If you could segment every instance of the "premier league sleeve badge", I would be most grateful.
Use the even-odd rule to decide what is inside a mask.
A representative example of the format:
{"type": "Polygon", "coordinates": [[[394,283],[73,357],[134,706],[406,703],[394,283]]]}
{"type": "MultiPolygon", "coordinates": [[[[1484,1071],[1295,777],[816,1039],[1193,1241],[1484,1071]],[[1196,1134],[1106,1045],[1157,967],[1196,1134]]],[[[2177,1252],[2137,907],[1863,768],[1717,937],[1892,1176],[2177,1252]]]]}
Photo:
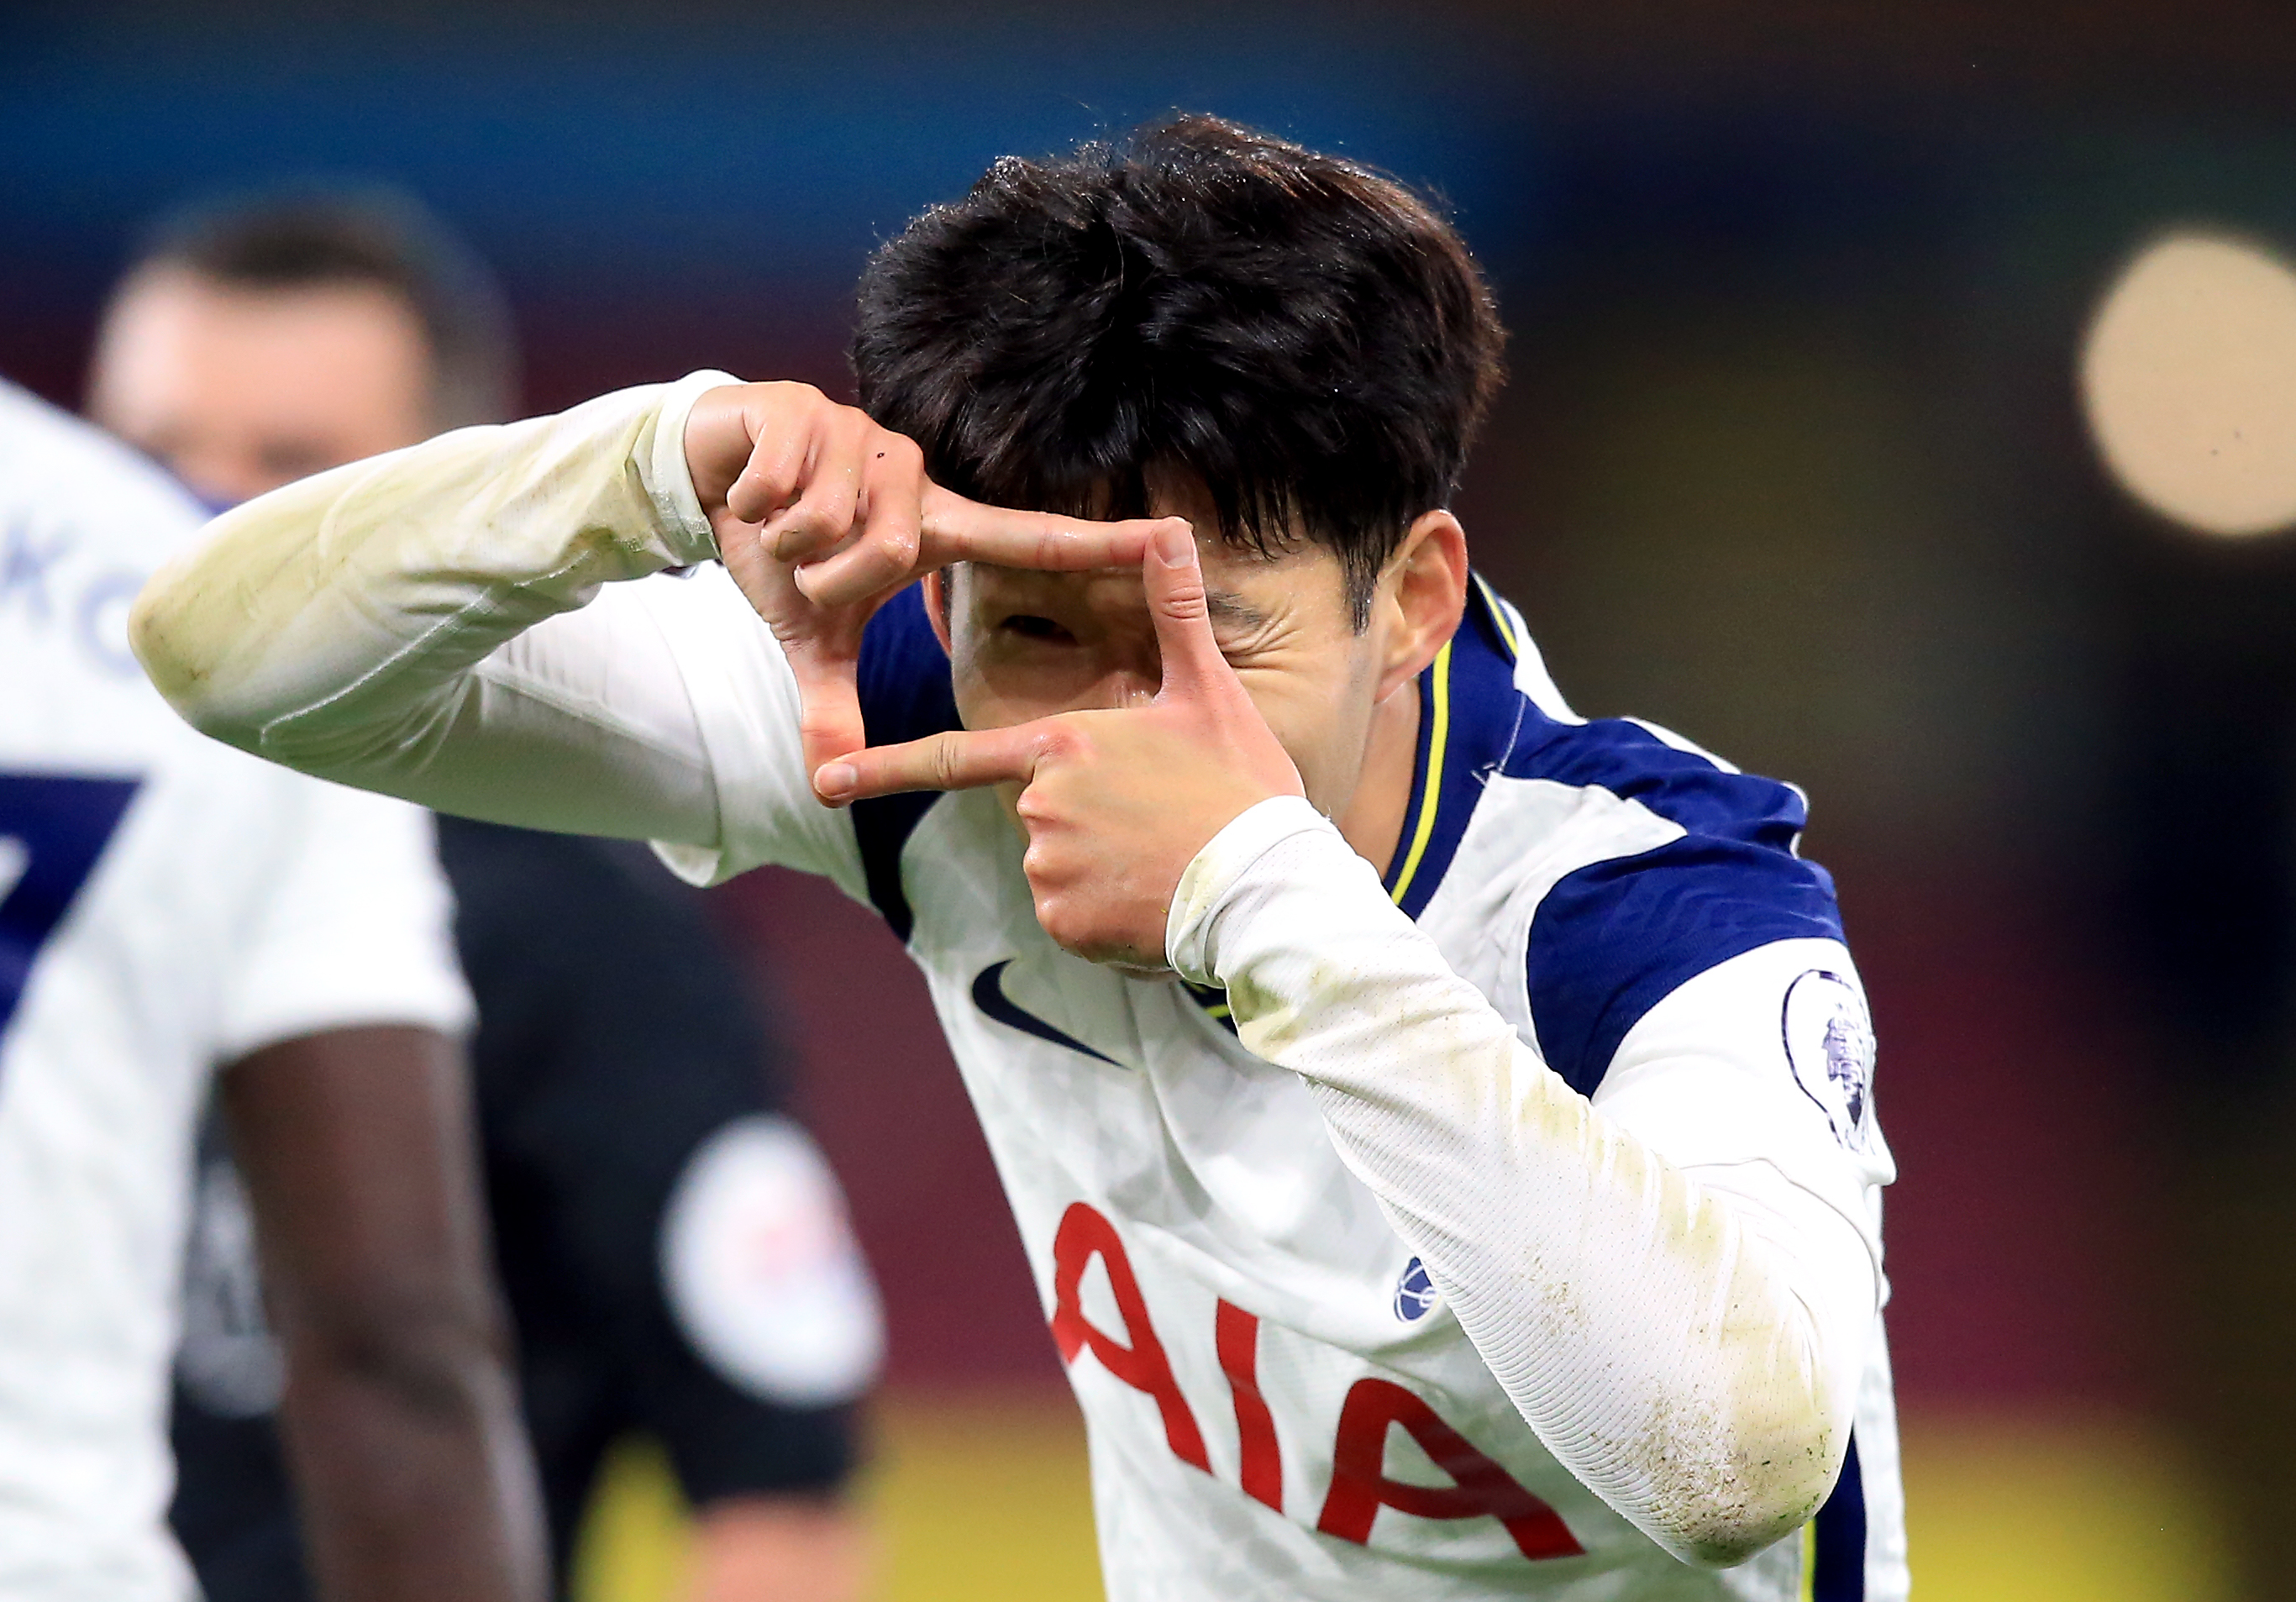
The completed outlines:
{"type": "Polygon", "coordinates": [[[1824,1113],[1842,1146],[1863,1154],[1872,1144],[1870,1094],[1875,1045],[1870,1014],[1862,993],[1854,982],[1831,971],[1814,969],[1802,974],[1788,987],[1782,1012],[1782,1035],[1785,1056],[1799,1088],[1824,1113]]]}

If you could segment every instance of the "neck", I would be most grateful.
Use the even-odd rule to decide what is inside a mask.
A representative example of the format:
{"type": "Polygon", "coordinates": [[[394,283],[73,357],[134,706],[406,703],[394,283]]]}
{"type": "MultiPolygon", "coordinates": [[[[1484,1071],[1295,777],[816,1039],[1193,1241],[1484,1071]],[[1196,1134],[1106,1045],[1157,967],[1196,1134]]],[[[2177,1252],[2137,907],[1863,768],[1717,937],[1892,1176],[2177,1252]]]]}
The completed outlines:
{"type": "Polygon", "coordinates": [[[1383,875],[1391,862],[1402,834],[1410,801],[1420,715],[1417,678],[1407,678],[1374,707],[1361,775],[1352,797],[1336,820],[1348,843],[1383,875]]]}

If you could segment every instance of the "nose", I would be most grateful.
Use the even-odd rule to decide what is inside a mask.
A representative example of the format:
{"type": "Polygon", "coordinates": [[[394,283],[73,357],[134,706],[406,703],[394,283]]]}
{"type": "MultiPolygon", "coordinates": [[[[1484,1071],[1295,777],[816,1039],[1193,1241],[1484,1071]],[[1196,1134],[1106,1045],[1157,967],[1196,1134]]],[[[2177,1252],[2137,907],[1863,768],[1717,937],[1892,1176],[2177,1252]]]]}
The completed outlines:
{"type": "Polygon", "coordinates": [[[1133,665],[1113,667],[1102,673],[1095,683],[1087,704],[1095,710],[1121,710],[1152,702],[1160,688],[1160,675],[1152,665],[1144,670],[1133,665]]]}

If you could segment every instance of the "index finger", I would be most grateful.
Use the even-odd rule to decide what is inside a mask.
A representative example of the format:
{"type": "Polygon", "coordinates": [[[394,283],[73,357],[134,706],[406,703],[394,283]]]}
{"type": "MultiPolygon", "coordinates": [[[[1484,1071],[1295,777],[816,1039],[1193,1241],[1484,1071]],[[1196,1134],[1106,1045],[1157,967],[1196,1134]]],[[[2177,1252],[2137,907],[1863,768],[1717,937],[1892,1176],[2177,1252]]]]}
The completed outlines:
{"type": "Polygon", "coordinates": [[[906,791],[972,789],[1007,781],[1029,782],[1053,732],[1053,719],[1041,720],[994,730],[943,732],[907,743],[852,751],[819,768],[814,776],[815,789],[824,801],[836,806],[906,791]]]}
{"type": "Polygon", "coordinates": [[[1107,567],[1137,567],[1156,530],[1168,524],[1188,527],[1184,519],[1171,518],[1102,522],[994,506],[967,499],[936,485],[928,488],[923,497],[919,571],[966,561],[1046,571],[1079,571],[1107,567]]]}

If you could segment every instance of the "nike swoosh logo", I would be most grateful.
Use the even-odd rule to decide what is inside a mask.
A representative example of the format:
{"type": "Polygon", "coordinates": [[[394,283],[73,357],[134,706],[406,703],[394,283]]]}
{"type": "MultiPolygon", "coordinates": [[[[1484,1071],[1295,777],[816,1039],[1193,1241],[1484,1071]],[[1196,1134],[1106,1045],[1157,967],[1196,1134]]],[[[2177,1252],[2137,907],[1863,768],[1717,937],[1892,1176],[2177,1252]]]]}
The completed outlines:
{"type": "Polygon", "coordinates": [[[1037,1038],[1120,1068],[1121,1064],[1018,1006],[1004,993],[1001,982],[1004,971],[1011,965],[1011,959],[993,964],[982,971],[972,985],[972,996],[976,1005],[988,1017],[1037,1038]]]}

